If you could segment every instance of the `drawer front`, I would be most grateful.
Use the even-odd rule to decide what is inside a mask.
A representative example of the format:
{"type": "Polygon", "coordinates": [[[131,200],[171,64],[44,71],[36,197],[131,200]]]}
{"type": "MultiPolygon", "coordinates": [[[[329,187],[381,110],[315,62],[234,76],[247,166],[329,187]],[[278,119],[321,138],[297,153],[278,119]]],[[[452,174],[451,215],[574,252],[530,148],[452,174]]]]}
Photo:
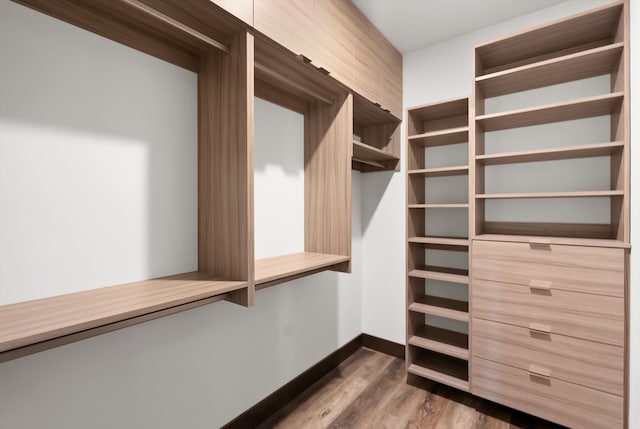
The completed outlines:
{"type": "Polygon", "coordinates": [[[546,334],[520,327],[478,319],[473,319],[472,351],[475,356],[527,370],[533,364],[545,369],[550,373],[551,377],[608,392],[615,395],[622,396],[624,392],[624,348],[555,334],[546,334]]]}
{"type": "Polygon", "coordinates": [[[558,245],[543,245],[524,243],[510,243],[475,240],[472,248],[473,274],[475,278],[528,285],[532,283],[560,289],[620,297],[624,296],[624,249],[558,245]]]}
{"type": "Polygon", "coordinates": [[[623,427],[623,398],[618,396],[537,374],[535,368],[529,371],[511,367],[476,357],[472,362],[472,393],[476,395],[570,427],[586,429],[610,429],[623,427]]]}
{"type": "Polygon", "coordinates": [[[571,292],[553,289],[542,292],[534,288],[513,284],[474,279],[472,283],[473,317],[510,324],[526,328],[595,341],[622,347],[624,343],[624,300],[620,298],[571,292]]]}

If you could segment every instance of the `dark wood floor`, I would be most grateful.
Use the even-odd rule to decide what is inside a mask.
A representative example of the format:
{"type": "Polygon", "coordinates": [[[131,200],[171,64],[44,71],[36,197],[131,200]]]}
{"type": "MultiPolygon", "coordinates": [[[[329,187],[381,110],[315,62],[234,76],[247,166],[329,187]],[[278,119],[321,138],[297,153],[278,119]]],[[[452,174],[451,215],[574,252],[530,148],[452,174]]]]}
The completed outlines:
{"type": "Polygon", "coordinates": [[[302,395],[265,421],[259,428],[281,428],[294,429],[337,428],[398,429],[403,428],[424,429],[557,429],[561,427],[512,410],[442,385],[424,380],[418,377],[411,378],[408,385],[404,361],[372,350],[361,349],[307,390],[302,395]]]}

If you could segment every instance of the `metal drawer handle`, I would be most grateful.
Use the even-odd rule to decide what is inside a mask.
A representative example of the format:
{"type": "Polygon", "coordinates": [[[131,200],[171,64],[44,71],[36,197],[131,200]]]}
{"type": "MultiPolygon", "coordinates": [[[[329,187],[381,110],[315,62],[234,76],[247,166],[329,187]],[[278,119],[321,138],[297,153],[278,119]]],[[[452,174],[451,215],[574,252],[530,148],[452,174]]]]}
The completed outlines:
{"type": "Polygon", "coordinates": [[[551,333],[551,327],[552,326],[533,322],[529,324],[529,328],[530,332],[534,333],[538,333],[549,334],[551,333]]]}
{"type": "Polygon", "coordinates": [[[531,364],[529,367],[528,372],[529,376],[538,378],[542,379],[546,381],[550,381],[551,375],[551,370],[547,368],[541,367],[537,365],[531,364]]]}
{"type": "Polygon", "coordinates": [[[545,291],[550,291],[552,288],[552,283],[551,281],[539,280],[535,280],[533,279],[529,281],[529,286],[531,289],[535,289],[545,291]]]}

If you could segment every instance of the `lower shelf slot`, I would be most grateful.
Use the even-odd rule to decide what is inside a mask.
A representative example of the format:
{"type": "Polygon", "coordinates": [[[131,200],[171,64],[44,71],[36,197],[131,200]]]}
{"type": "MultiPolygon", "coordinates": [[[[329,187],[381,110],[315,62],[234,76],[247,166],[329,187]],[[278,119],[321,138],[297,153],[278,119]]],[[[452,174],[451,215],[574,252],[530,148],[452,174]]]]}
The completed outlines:
{"type": "Polygon", "coordinates": [[[408,370],[410,373],[442,383],[458,389],[468,391],[469,389],[469,369],[467,361],[459,359],[439,353],[422,349],[414,346],[409,345],[409,358],[410,358],[408,370]]]}
{"type": "Polygon", "coordinates": [[[414,329],[413,335],[409,337],[409,344],[420,348],[437,352],[463,360],[469,360],[468,339],[469,335],[434,326],[424,325],[420,325],[414,329]]]}

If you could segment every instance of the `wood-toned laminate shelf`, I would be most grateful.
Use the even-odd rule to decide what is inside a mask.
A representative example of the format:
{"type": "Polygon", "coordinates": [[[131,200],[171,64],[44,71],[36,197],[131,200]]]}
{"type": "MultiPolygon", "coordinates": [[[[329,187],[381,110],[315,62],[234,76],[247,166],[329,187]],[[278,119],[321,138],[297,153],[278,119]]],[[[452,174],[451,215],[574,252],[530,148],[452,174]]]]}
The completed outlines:
{"type": "Polygon", "coordinates": [[[407,171],[410,177],[439,177],[454,176],[467,175],[469,171],[469,167],[466,165],[462,166],[458,166],[444,167],[425,169],[411,170],[407,171]]]}
{"type": "Polygon", "coordinates": [[[513,242],[522,242],[537,245],[549,245],[553,244],[560,245],[569,245],[591,247],[629,248],[630,244],[618,240],[610,239],[576,238],[556,236],[539,236],[523,235],[501,234],[479,234],[474,237],[475,240],[513,242]]]}
{"type": "Polygon", "coordinates": [[[469,239],[467,238],[450,237],[436,236],[422,236],[420,237],[410,237],[408,240],[409,243],[427,244],[435,245],[450,246],[469,247],[469,239]]]}
{"type": "Polygon", "coordinates": [[[517,199],[540,198],[581,198],[604,197],[619,197],[624,195],[624,191],[620,190],[612,190],[608,191],[585,191],[563,192],[548,192],[526,193],[508,193],[486,194],[476,194],[476,198],[481,199],[517,199]]]}
{"type": "Polygon", "coordinates": [[[616,43],[559,57],[476,77],[476,82],[486,98],[493,97],[515,92],[533,89],[541,87],[610,73],[618,61],[623,51],[624,43],[616,43]]]}
{"type": "Polygon", "coordinates": [[[399,158],[383,151],[377,148],[358,141],[353,141],[353,153],[352,157],[354,162],[360,162],[380,169],[381,170],[386,170],[390,169],[388,164],[392,162],[394,166],[398,162],[399,158]]]}
{"type": "Polygon", "coordinates": [[[424,350],[413,350],[412,355],[411,362],[407,370],[410,373],[436,381],[467,392],[469,389],[468,375],[469,373],[467,361],[445,356],[435,352],[424,350]]]}
{"type": "Polygon", "coordinates": [[[301,276],[328,269],[332,266],[349,261],[350,257],[346,256],[307,252],[297,253],[256,260],[255,263],[255,281],[256,289],[260,289],[275,284],[275,282],[280,282],[290,280],[301,276]]]}
{"type": "Polygon", "coordinates": [[[82,334],[84,338],[104,332],[180,311],[217,300],[228,298],[230,292],[247,288],[247,282],[218,280],[205,273],[196,272],[96,289],[7,305],[0,307],[0,361],[12,359],[21,355],[32,353],[33,350],[22,352],[18,349],[36,346],[42,350],[77,340],[73,335],[82,334]],[[87,332],[98,328],[103,330],[92,335],[87,332]],[[42,343],[53,341],[58,343],[47,345],[42,343]],[[110,326],[124,321],[121,326],[110,326]]]}
{"type": "Polygon", "coordinates": [[[407,207],[410,209],[439,209],[460,208],[468,208],[470,204],[464,203],[430,203],[428,204],[409,204],[407,207]]]}
{"type": "Polygon", "coordinates": [[[494,165],[514,163],[534,162],[554,160],[574,159],[591,157],[608,156],[621,152],[624,147],[624,141],[618,141],[614,142],[582,145],[565,147],[515,152],[508,152],[486,155],[480,155],[476,156],[476,161],[482,165],[494,165]]]}
{"type": "Polygon", "coordinates": [[[435,131],[409,136],[408,139],[409,143],[418,144],[424,147],[432,147],[464,143],[468,142],[469,134],[469,129],[468,125],[463,127],[459,127],[435,131]]]}
{"type": "Polygon", "coordinates": [[[414,334],[409,338],[408,343],[414,346],[433,351],[460,359],[465,360],[469,360],[469,351],[468,346],[469,342],[467,334],[457,332],[433,326],[423,325],[416,328],[414,334]]]}
{"type": "Polygon", "coordinates": [[[468,270],[448,267],[432,266],[419,266],[409,272],[408,275],[412,277],[436,280],[458,283],[464,284],[468,284],[469,279],[468,274],[468,270]]]}
{"type": "Polygon", "coordinates": [[[476,122],[486,131],[492,131],[536,125],[591,117],[611,114],[614,109],[621,104],[624,97],[624,92],[616,92],[603,95],[583,98],[581,99],[510,111],[476,116],[476,122]]]}
{"type": "Polygon", "coordinates": [[[419,295],[414,302],[410,303],[408,309],[411,311],[465,322],[469,322],[468,302],[428,295],[419,295]]]}

